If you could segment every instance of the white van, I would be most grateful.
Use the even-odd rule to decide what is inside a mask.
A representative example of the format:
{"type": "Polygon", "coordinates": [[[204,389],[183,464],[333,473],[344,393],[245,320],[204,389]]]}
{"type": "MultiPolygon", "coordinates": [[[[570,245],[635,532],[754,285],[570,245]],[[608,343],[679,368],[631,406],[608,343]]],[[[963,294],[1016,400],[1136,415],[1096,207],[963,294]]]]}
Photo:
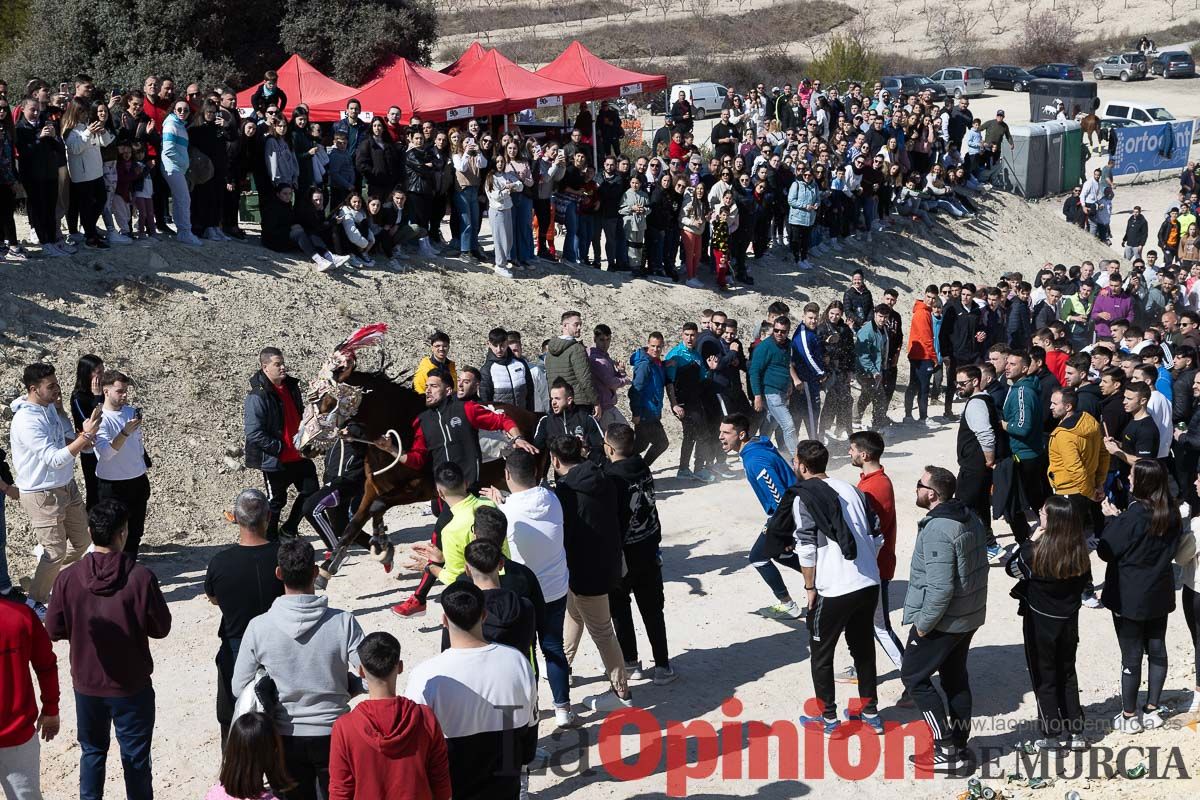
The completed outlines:
{"type": "Polygon", "coordinates": [[[1118,100],[1105,103],[1098,115],[1103,119],[1129,120],[1138,125],[1170,122],[1176,119],[1169,111],[1158,105],[1129,101],[1118,100]]]}
{"type": "Polygon", "coordinates": [[[697,82],[680,83],[671,87],[667,111],[679,99],[679,92],[683,91],[693,107],[693,119],[700,120],[709,115],[719,114],[727,98],[728,90],[726,86],[713,82],[697,82]]]}

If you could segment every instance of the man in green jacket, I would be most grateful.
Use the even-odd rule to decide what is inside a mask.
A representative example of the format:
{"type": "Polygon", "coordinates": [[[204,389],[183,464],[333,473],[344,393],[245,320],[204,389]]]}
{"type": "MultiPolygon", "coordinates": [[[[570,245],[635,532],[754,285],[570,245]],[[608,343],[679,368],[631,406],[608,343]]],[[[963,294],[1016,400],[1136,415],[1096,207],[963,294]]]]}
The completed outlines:
{"type": "Polygon", "coordinates": [[[873,310],[872,320],[859,328],[856,336],[855,351],[856,359],[855,370],[860,386],[860,393],[855,410],[855,429],[861,429],[863,417],[868,405],[872,405],[872,427],[877,430],[887,424],[886,394],[883,387],[884,374],[887,367],[888,341],[889,336],[887,327],[889,307],[880,303],[873,310]]]}
{"type": "Polygon", "coordinates": [[[561,315],[562,334],[548,343],[545,364],[547,385],[552,385],[556,378],[561,377],[574,388],[575,405],[599,419],[601,413],[586,348],[579,339],[582,327],[581,313],[570,309],[561,315]]]}
{"type": "MultiPolygon", "coordinates": [[[[970,756],[966,748],[971,729],[972,698],[967,667],[968,652],[973,635],[985,621],[988,572],[987,535],[977,515],[955,498],[956,478],[948,469],[927,465],[916,487],[916,504],[929,512],[918,524],[903,612],[903,624],[911,624],[900,674],[905,687],[931,730],[935,745],[931,758],[934,771],[957,772],[970,756]],[[931,680],[934,673],[938,673],[945,701],[931,680]]],[[[915,754],[909,760],[927,766],[929,754],[915,754]]]]}
{"type": "Polygon", "coordinates": [[[748,369],[751,392],[754,398],[754,409],[757,414],[767,416],[762,422],[759,434],[768,438],[774,428],[778,428],[787,453],[794,454],[798,443],[796,428],[788,404],[793,387],[790,370],[791,360],[790,329],[792,324],[787,316],[778,316],[773,320],[771,336],[763,340],[754,348],[748,369]]]}
{"type": "Polygon", "coordinates": [[[1029,508],[1036,514],[1043,504],[1048,491],[1047,463],[1043,433],[1043,409],[1038,378],[1030,373],[1032,363],[1029,354],[1023,351],[1014,351],[1007,356],[1006,375],[1010,388],[1004,404],[1002,425],[1008,436],[1013,463],[1013,491],[1019,487],[1026,502],[1006,504],[1014,510],[1005,516],[1019,545],[1030,537],[1030,528],[1024,509],[1029,508]]]}

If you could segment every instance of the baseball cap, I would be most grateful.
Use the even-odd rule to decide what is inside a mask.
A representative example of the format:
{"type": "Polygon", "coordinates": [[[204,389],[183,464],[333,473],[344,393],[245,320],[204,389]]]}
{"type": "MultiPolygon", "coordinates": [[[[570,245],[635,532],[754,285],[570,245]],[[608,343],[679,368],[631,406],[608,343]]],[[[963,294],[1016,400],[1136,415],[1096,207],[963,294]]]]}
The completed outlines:
{"type": "Polygon", "coordinates": [[[1005,111],[1002,109],[1000,109],[996,111],[995,115],[998,116],[1005,116],[1005,111]]]}

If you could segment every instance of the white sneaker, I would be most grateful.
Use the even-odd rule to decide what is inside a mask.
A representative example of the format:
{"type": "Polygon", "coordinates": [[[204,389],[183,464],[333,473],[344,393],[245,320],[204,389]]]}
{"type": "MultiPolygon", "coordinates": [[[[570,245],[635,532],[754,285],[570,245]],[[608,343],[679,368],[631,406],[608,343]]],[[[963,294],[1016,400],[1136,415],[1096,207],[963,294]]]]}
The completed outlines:
{"type": "Polygon", "coordinates": [[[931,417],[927,417],[923,422],[924,426],[930,429],[939,429],[942,427],[940,423],[938,423],[931,417]]]}
{"type": "Polygon", "coordinates": [[[1141,717],[1141,724],[1143,728],[1147,730],[1159,728],[1163,726],[1164,722],[1162,714],[1163,709],[1159,707],[1152,710],[1147,710],[1143,709],[1141,717]]]}
{"type": "Polygon", "coordinates": [[[203,239],[218,242],[223,241],[219,232],[213,227],[209,227],[204,230],[203,235],[203,239]]]}
{"type": "Polygon", "coordinates": [[[41,245],[41,253],[45,256],[54,258],[67,257],[69,254],[57,246],[55,243],[41,245]]]}
{"type": "Polygon", "coordinates": [[[584,704],[590,709],[595,712],[608,712],[615,711],[620,709],[633,707],[632,693],[625,699],[620,698],[612,689],[601,694],[592,696],[585,699],[584,704]]]}
{"type": "Polygon", "coordinates": [[[1141,732],[1143,727],[1137,716],[1127,717],[1123,712],[1119,712],[1113,719],[1113,727],[1116,731],[1133,734],[1141,732]]]}
{"type": "Polygon", "coordinates": [[[496,276],[509,279],[513,278],[513,272],[509,269],[503,266],[495,266],[493,271],[496,276]]]}
{"type": "Polygon", "coordinates": [[[203,241],[190,232],[184,232],[177,235],[177,240],[182,244],[194,247],[199,247],[203,246],[203,241]]]}
{"type": "Polygon", "coordinates": [[[343,255],[336,255],[326,254],[326,257],[332,262],[334,269],[339,269],[347,265],[351,260],[353,256],[343,255]]]}
{"type": "Polygon", "coordinates": [[[107,234],[107,240],[110,245],[125,245],[132,244],[133,240],[126,235],[118,231],[112,231],[107,234]]]}
{"type": "Polygon", "coordinates": [[[555,706],[554,709],[556,726],[560,728],[570,727],[574,727],[579,724],[577,714],[569,707],[555,706]]]}
{"type": "Polygon", "coordinates": [[[318,272],[326,273],[333,268],[333,262],[318,254],[314,254],[311,259],[316,266],[318,272]]]}

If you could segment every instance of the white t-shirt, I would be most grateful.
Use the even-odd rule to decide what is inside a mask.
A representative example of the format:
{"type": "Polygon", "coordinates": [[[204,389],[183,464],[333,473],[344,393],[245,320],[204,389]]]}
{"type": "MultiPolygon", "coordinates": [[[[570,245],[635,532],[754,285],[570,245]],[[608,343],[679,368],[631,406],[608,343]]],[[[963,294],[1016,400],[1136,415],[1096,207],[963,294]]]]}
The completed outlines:
{"type": "Polygon", "coordinates": [[[864,496],[857,488],[839,479],[825,478],[825,482],[837,492],[842,516],[856,539],[856,558],[852,561],[846,560],[838,543],[816,528],[816,523],[798,496],[793,503],[793,517],[795,524],[796,553],[802,566],[816,566],[815,586],[819,595],[826,597],[842,596],[880,583],[877,554],[883,538],[877,527],[870,524],[864,496]]]}
{"type": "Polygon", "coordinates": [[[112,448],[113,443],[127,424],[135,418],[136,410],[127,404],[118,411],[103,410],[100,428],[97,432],[95,450],[97,458],[96,474],[98,478],[111,481],[128,480],[140,477],[146,473],[144,454],[143,432],[140,426],[123,443],[119,450],[112,448]]]}
{"type": "Polygon", "coordinates": [[[569,586],[569,576],[564,546],[563,512],[560,501],[554,493],[540,486],[509,495],[502,508],[508,522],[507,538],[513,559],[525,565],[535,573],[546,602],[552,602],[566,596],[569,586]]]}
{"type": "Polygon", "coordinates": [[[521,728],[537,722],[537,688],[529,660],[515,649],[501,644],[492,643],[481,647],[449,649],[421,663],[411,672],[405,692],[406,697],[433,709],[445,736],[450,740],[482,733],[521,728]]]}
{"type": "Polygon", "coordinates": [[[1153,420],[1158,431],[1159,439],[1158,458],[1164,458],[1168,455],[1173,441],[1172,428],[1172,409],[1171,404],[1162,393],[1157,390],[1153,390],[1147,408],[1147,412],[1153,420]]]}

